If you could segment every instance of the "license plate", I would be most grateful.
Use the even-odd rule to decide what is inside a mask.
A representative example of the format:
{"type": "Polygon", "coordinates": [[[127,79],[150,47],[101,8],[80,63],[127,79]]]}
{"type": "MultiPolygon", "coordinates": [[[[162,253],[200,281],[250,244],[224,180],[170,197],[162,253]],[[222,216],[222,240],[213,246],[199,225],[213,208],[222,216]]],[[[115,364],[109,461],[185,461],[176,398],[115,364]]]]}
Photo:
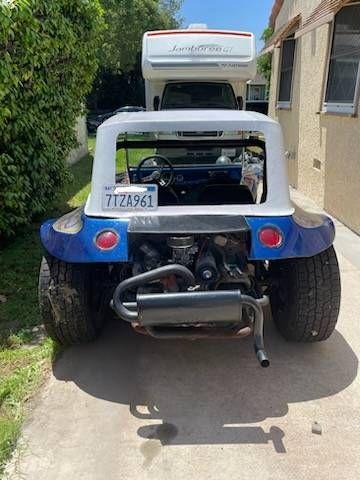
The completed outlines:
{"type": "Polygon", "coordinates": [[[157,209],[158,205],[158,190],[157,185],[132,184],[130,185],[119,184],[117,185],[105,186],[103,193],[103,209],[106,210],[128,211],[151,210],[157,209]]]}

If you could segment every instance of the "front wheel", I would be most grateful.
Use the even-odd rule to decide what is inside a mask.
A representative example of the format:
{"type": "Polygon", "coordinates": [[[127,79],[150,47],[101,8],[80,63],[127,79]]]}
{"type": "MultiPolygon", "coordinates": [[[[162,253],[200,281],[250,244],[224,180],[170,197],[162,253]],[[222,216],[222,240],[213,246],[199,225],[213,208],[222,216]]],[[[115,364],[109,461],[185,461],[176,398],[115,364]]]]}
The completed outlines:
{"type": "Polygon", "coordinates": [[[279,331],[286,340],[300,342],[314,342],[326,340],[334,331],[339,314],[341,289],[339,267],[335,251],[332,246],[326,250],[312,257],[283,260],[273,263],[270,270],[278,279],[278,285],[272,289],[271,298],[271,303],[274,320],[279,331]]]}
{"type": "Polygon", "coordinates": [[[49,336],[62,345],[69,345],[87,342],[96,338],[100,332],[104,317],[102,313],[101,300],[95,292],[99,289],[94,288],[94,274],[86,265],[66,263],[48,255],[42,259],[39,276],[39,297],[40,315],[49,336]]]}

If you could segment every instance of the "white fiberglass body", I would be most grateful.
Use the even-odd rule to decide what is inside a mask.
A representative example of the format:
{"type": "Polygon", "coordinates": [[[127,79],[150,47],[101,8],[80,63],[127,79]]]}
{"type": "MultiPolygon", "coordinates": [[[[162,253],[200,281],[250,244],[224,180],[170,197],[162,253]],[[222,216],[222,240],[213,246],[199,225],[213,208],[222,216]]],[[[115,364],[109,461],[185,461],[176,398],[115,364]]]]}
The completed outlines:
{"type": "Polygon", "coordinates": [[[102,203],[103,186],[115,184],[117,139],[122,133],[134,134],[140,132],[164,133],[202,131],[223,131],[260,132],[264,136],[266,148],[266,165],[267,193],[266,200],[261,204],[231,205],[191,205],[159,206],[155,212],[156,216],[167,215],[233,215],[276,216],[291,215],[294,211],[290,198],[286,163],[284,157],[283,141],[281,129],[278,123],[266,116],[255,112],[223,110],[182,110],[177,111],[141,112],[120,114],[109,119],[98,128],[90,194],[85,207],[85,215],[97,217],[126,218],[133,216],[148,216],[152,213],[148,211],[124,212],[111,212],[103,210],[102,203]]]}

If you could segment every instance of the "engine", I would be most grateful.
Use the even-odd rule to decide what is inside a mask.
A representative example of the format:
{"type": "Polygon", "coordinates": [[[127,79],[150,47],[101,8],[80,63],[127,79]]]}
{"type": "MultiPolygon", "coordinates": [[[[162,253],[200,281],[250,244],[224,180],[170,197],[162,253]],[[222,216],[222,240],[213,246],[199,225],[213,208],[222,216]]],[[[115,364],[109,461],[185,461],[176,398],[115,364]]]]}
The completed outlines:
{"type": "Polygon", "coordinates": [[[263,335],[263,317],[262,308],[268,298],[264,294],[266,286],[264,273],[259,262],[248,262],[248,231],[240,233],[176,235],[134,233],[130,234],[130,261],[121,270],[114,267],[114,277],[118,276],[112,296],[111,305],[119,317],[130,323],[138,332],[147,334],[157,338],[187,338],[191,339],[212,337],[231,338],[238,338],[249,335],[254,331],[254,344],[256,355],[262,366],[268,366],[269,362],[264,348],[263,335]]]}
{"type": "Polygon", "coordinates": [[[198,251],[198,246],[199,245],[195,244],[194,236],[190,235],[191,236],[171,236],[167,238],[167,246],[171,249],[172,255],[171,259],[173,263],[177,263],[181,264],[185,266],[190,266],[193,262],[194,256],[198,251]]]}
{"type": "MultiPolygon", "coordinates": [[[[168,264],[181,264],[190,269],[195,276],[197,283],[197,289],[201,290],[234,289],[240,289],[245,292],[250,292],[254,285],[252,267],[247,260],[247,244],[245,234],[211,234],[207,235],[190,235],[148,236],[139,240],[135,248],[135,260],[133,268],[133,276],[168,264]]],[[[170,286],[169,281],[163,286],[165,291],[178,291],[178,286],[174,285],[175,278],[170,286]]]]}

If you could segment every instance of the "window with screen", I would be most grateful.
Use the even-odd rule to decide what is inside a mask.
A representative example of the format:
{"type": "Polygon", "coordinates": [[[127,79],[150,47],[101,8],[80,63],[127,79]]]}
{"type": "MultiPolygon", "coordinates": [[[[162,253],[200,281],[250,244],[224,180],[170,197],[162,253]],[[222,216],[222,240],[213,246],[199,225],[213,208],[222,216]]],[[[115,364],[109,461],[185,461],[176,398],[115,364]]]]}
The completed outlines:
{"type": "Polygon", "coordinates": [[[281,51],[280,66],[279,76],[278,97],[278,106],[290,107],[292,92],[292,87],[294,64],[296,41],[293,34],[283,40],[282,45],[281,51]]]}
{"type": "Polygon", "coordinates": [[[266,100],[266,86],[264,85],[250,85],[252,84],[248,85],[247,94],[247,101],[251,101],[254,102],[258,101],[262,101],[262,102],[266,100]]]}
{"type": "Polygon", "coordinates": [[[353,113],[355,109],[355,104],[360,76],[359,70],[360,58],[360,3],[345,6],[335,17],[333,35],[329,63],[329,69],[325,97],[325,110],[330,111],[341,111],[347,113],[353,113]]]}

